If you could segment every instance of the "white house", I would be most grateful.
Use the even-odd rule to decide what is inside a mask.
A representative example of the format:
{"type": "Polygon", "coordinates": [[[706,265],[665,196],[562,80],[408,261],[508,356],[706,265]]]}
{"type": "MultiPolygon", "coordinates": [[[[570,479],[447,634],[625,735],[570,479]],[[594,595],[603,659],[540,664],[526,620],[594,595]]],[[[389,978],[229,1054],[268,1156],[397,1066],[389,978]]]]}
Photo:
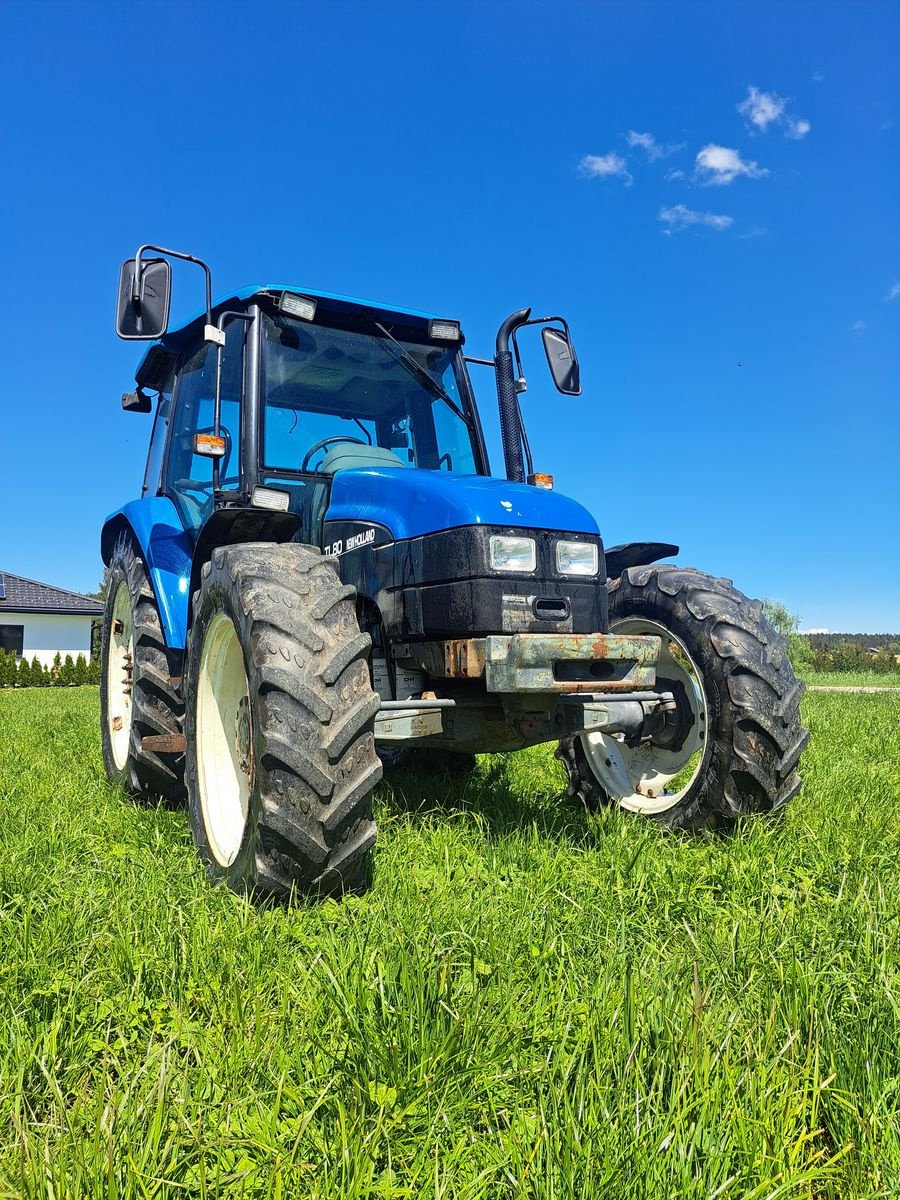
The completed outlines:
{"type": "Polygon", "coordinates": [[[80,653],[88,660],[90,656],[92,622],[102,619],[103,605],[90,597],[5,572],[0,572],[0,651],[14,651],[19,659],[24,656],[29,660],[36,656],[42,664],[50,666],[57,652],[64,659],[68,653],[75,659],[80,653]]]}

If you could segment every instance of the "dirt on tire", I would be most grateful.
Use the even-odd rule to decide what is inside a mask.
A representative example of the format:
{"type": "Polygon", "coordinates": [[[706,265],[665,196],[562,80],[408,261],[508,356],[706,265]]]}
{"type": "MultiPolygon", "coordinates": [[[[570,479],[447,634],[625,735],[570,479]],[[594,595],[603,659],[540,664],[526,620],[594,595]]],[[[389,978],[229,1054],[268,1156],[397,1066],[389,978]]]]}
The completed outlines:
{"type": "Polygon", "coordinates": [[[370,637],[360,631],[355,608],[355,588],[341,584],[334,561],[304,546],[251,543],[216,549],[201,573],[201,585],[194,597],[185,679],[188,812],[197,847],[211,877],[234,888],[287,898],[294,892],[331,896],[365,884],[368,857],[376,836],[370,796],[382,773],[374,742],[374,720],[380,701],[371,686],[368,664],[370,637]],[[204,826],[197,767],[196,696],[204,633],[214,614],[224,611],[233,621],[241,645],[249,688],[253,770],[246,827],[237,857],[227,865],[216,861],[204,826]]]}
{"type": "MultiPolygon", "coordinates": [[[[652,816],[663,825],[681,829],[729,828],[745,815],[779,811],[802,787],[797,766],[810,737],[801,722],[799,705],[806,686],[795,676],[788,657],[786,639],[766,621],[761,602],[746,598],[728,579],[715,578],[688,567],[652,565],[629,568],[610,585],[610,626],[629,617],[645,618],[664,626],[684,642],[702,677],[709,714],[707,738],[697,773],[675,805],[652,816]]],[[[559,753],[568,771],[570,791],[589,807],[611,802],[590,767],[579,736],[562,743],[559,753]]]]}

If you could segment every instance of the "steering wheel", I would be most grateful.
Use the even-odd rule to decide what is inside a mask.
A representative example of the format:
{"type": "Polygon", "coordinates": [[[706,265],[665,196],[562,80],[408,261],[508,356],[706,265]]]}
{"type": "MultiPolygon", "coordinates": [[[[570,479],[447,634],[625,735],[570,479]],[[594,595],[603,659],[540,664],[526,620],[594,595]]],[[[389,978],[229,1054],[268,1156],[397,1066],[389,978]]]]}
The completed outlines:
{"type": "Polygon", "coordinates": [[[300,472],[306,472],[313,456],[318,452],[331,444],[348,443],[363,445],[368,444],[361,439],[356,437],[343,435],[333,435],[322,439],[314,444],[306,453],[300,467],[300,472]]]}

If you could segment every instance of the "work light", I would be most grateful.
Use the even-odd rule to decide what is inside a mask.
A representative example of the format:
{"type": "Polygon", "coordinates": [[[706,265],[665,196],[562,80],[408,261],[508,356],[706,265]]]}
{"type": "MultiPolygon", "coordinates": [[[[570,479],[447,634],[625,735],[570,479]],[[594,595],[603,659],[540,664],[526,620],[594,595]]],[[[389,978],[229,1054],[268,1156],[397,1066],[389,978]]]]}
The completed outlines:
{"type": "Polygon", "coordinates": [[[534,539],[526,537],[499,535],[492,535],[490,539],[490,565],[494,570],[514,572],[530,572],[536,568],[536,545],[534,539]]]}
{"type": "Polygon", "coordinates": [[[316,313],[316,301],[312,299],[287,292],[283,292],[279,298],[278,306],[281,311],[289,315],[294,316],[306,321],[313,321],[316,313]]]}
{"type": "Polygon", "coordinates": [[[435,340],[456,341],[460,341],[460,326],[458,321],[432,319],[429,325],[429,334],[430,338],[435,340]]]}
{"type": "Polygon", "coordinates": [[[288,511],[290,502],[290,493],[280,490],[258,485],[253,488],[251,503],[255,507],[278,511],[288,511]]]}
{"type": "Polygon", "coordinates": [[[588,576],[597,574],[598,568],[598,550],[596,544],[585,542],[561,540],[556,543],[556,556],[557,568],[560,573],[566,575],[588,576]]]}

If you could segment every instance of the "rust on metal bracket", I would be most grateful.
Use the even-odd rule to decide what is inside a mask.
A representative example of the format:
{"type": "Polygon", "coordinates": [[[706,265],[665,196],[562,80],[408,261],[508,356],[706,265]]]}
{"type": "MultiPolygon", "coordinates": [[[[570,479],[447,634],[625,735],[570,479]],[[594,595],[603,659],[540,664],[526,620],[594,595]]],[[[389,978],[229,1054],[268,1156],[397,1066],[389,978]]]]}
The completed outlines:
{"type": "Polygon", "coordinates": [[[184,753],[186,749],[186,742],[183,734],[166,734],[162,735],[150,735],[142,737],[141,748],[145,751],[159,753],[184,753]]]}
{"type": "Polygon", "coordinates": [[[486,639],[485,684],[489,692],[534,692],[571,694],[638,690],[653,687],[655,683],[655,667],[660,648],[660,639],[656,637],[607,634],[574,635],[570,634],[515,634],[507,637],[491,636],[486,639]]]}
{"type": "Polygon", "coordinates": [[[418,644],[410,648],[417,661],[434,678],[468,680],[484,678],[486,690],[493,693],[539,692],[561,694],[612,693],[651,689],[655,684],[655,669],[661,641],[658,637],[609,634],[563,634],[519,633],[418,644]]]}

